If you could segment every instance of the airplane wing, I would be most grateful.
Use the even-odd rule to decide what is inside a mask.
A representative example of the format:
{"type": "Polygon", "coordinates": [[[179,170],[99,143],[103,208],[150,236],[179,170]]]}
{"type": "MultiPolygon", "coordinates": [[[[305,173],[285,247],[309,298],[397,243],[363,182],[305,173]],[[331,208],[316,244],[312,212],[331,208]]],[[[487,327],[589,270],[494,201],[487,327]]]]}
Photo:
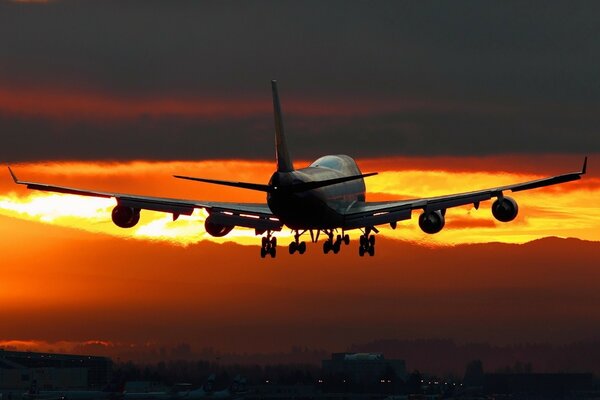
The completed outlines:
{"type": "Polygon", "coordinates": [[[572,181],[580,179],[582,175],[586,173],[587,165],[587,157],[585,157],[581,171],[568,173],[536,180],[498,187],[469,192],[426,198],[395,201],[377,202],[365,202],[355,203],[344,209],[337,211],[345,216],[344,229],[352,229],[391,223],[411,218],[412,210],[420,209],[425,212],[436,211],[469,204],[473,204],[476,210],[481,202],[495,198],[502,198],[505,191],[518,192],[572,181]]]}
{"type": "Polygon", "coordinates": [[[139,210],[143,209],[174,214],[172,218],[176,219],[181,215],[191,215],[195,209],[206,209],[212,217],[213,222],[250,228],[260,231],[280,231],[283,225],[272,213],[267,204],[253,203],[238,203],[202,201],[166,198],[90,190],[19,180],[10,167],[8,168],[15,183],[23,185],[30,189],[44,191],[104,198],[115,198],[118,205],[139,210]]]}

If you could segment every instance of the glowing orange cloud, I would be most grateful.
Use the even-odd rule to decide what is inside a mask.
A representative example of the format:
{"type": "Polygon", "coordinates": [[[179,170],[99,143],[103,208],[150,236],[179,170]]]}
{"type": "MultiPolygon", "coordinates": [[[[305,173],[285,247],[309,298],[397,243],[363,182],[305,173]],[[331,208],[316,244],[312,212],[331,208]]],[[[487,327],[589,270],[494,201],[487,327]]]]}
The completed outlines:
{"type": "MultiPolygon", "coordinates": [[[[491,202],[483,203],[479,211],[467,206],[450,209],[447,214],[447,229],[433,236],[422,233],[416,221],[419,212],[414,212],[412,220],[399,223],[396,231],[384,225],[381,229],[382,236],[432,245],[491,242],[521,243],[547,236],[575,237],[590,240],[600,240],[600,208],[592,201],[600,195],[600,179],[587,175],[583,180],[549,188],[512,194],[520,204],[520,215],[511,223],[505,224],[494,221],[489,209],[491,202]]],[[[227,161],[183,162],[76,163],[24,164],[15,168],[21,178],[82,187],[161,196],[222,201],[239,201],[260,202],[265,201],[263,194],[231,188],[223,188],[205,184],[177,181],[170,176],[174,173],[229,179],[233,176],[242,181],[266,182],[273,169],[272,162],[227,161]]],[[[182,216],[175,222],[169,214],[144,211],[140,222],[136,227],[126,230],[117,227],[111,222],[110,213],[115,203],[114,199],[101,199],[28,191],[14,185],[7,175],[0,183],[0,215],[115,236],[143,240],[157,240],[186,246],[205,240],[219,242],[232,241],[242,244],[257,244],[253,230],[237,229],[224,238],[213,238],[204,231],[203,224],[206,214],[203,210],[197,210],[190,217],[182,216]]],[[[514,171],[451,171],[440,169],[429,171],[417,169],[395,170],[384,160],[364,162],[389,169],[379,169],[380,174],[367,180],[368,200],[380,200],[425,197],[461,192],[534,179],[557,172],[550,169],[545,174],[514,171]]],[[[281,238],[290,236],[290,232],[285,230],[278,234],[281,238]]]]}

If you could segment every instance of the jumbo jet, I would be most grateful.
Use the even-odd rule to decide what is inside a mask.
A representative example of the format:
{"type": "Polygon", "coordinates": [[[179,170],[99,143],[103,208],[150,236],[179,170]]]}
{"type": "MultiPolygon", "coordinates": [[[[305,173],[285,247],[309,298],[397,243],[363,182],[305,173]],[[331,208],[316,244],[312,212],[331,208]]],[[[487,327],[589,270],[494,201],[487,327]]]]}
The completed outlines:
{"type": "Polygon", "coordinates": [[[277,238],[273,234],[286,227],[292,230],[293,240],[289,245],[289,254],[303,254],[306,250],[306,243],[300,239],[307,233],[314,244],[318,241],[320,234],[326,236],[322,252],[338,254],[342,246],[350,243],[348,231],[360,230],[358,254],[373,256],[375,252],[375,234],[379,232],[377,226],[389,224],[395,230],[398,221],[409,220],[414,210],[419,212],[418,225],[426,234],[440,233],[445,224],[446,212],[449,208],[472,204],[477,210],[481,202],[495,199],[491,206],[492,214],[498,221],[507,222],[514,220],[518,212],[517,202],[511,197],[505,196],[505,192],[518,192],[578,180],[586,172],[587,156],[580,171],[504,186],[444,196],[393,201],[373,202],[366,201],[365,178],[377,173],[363,174],[354,159],[346,155],[327,155],[319,158],[307,167],[295,169],[286,141],[276,81],[271,81],[272,89],[275,129],[276,169],[267,184],[227,181],[176,175],[175,178],[264,192],[266,196],[266,203],[238,203],[172,199],[74,188],[19,180],[9,166],[10,172],[15,183],[25,185],[30,189],[96,197],[115,198],[117,203],[112,212],[112,221],[121,228],[132,228],[139,222],[141,209],[171,213],[175,221],[180,215],[191,215],[195,209],[205,209],[208,214],[204,224],[206,231],[214,237],[223,237],[236,227],[253,228],[257,236],[261,236],[260,257],[276,257],[277,238]]]}

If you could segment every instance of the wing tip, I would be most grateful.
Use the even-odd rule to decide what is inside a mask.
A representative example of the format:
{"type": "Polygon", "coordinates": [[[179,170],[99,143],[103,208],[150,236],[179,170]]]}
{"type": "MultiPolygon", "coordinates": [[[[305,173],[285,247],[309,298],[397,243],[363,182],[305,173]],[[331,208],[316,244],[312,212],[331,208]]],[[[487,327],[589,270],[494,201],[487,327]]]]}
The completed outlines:
{"type": "Polygon", "coordinates": [[[588,156],[585,156],[581,172],[582,176],[584,174],[586,174],[587,170],[587,166],[588,156]]]}
{"type": "Polygon", "coordinates": [[[20,182],[16,175],[15,174],[10,166],[7,166],[8,169],[13,180],[16,184],[20,184],[20,182]]]}

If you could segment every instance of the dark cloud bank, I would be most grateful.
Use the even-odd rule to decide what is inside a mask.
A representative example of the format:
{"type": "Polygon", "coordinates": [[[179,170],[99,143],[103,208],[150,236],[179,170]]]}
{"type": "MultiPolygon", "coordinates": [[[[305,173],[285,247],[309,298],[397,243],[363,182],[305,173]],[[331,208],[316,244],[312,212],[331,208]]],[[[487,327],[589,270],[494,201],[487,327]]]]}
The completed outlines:
{"type": "MultiPolygon", "coordinates": [[[[212,98],[269,102],[269,79],[278,78],[293,155],[307,159],[331,151],[365,157],[393,155],[468,155],[518,153],[590,153],[600,151],[600,80],[597,68],[600,62],[600,29],[597,23],[600,7],[598,2],[344,2],[70,2],[42,4],[0,4],[0,88],[15,90],[59,89],[66,92],[100,94],[133,101],[140,98],[212,98]],[[419,109],[391,108],[341,116],[310,116],[284,107],[297,99],[336,102],[350,99],[359,107],[364,102],[423,104],[419,109]]],[[[198,118],[161,115],[105,120],[74,115],[64,118],[35,116],[35,109],[19,115],[0,109],[1,160],[10,162],[43,159],[194,159],[239,157],[269,159],[273,156],[271,118],[267,112],[245,117],[198,118]]]]}

